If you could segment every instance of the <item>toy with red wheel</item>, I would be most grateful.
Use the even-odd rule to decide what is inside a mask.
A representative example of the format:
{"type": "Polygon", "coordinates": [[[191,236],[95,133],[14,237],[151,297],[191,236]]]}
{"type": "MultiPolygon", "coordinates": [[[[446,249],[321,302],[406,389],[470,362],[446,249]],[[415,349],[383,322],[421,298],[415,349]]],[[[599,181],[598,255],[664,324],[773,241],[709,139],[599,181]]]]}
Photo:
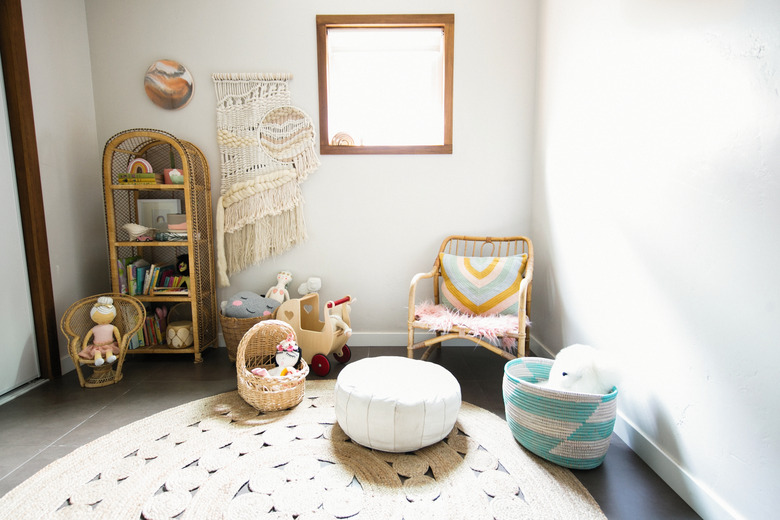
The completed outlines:
{"type": "Polygon", "coordinates": [[[302,352],[302,356],[315,374],[324,377],[330,372],[331,364],[328,357],[331,353],[338,363],[347,363],[351,357],[351,352],[346,343],[352,333],[350,317],[350,304],[356,300],[350,296],[333,301],[328,301],[323,308],[322,319],[320,319],[319,302],[319,294],[311,293],[299,299],[291,299],[284,302],[277,310],[277,318],[290,324],[295,329],[298,344],[302,352]]]}

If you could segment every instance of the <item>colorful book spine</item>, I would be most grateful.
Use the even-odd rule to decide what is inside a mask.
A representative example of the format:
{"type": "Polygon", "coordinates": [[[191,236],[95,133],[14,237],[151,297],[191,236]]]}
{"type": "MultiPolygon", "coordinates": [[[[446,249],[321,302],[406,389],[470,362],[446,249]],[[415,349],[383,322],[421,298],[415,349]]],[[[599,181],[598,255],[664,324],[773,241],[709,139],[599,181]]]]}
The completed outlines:
{"type": "Polygon", "coordinates": [[[136,266],[136,294],[140,295],[144,294],[143,290],[144,286],[145,276],[149,266],[136,266]]]}
{"type": "Polygon", "coordinates": [[[118,285],[119,293],[123,294],[127,294],[128,290],[127,283],[127,278],[124,263],[122,259],[117,259],[117,271],[118,285]]]}

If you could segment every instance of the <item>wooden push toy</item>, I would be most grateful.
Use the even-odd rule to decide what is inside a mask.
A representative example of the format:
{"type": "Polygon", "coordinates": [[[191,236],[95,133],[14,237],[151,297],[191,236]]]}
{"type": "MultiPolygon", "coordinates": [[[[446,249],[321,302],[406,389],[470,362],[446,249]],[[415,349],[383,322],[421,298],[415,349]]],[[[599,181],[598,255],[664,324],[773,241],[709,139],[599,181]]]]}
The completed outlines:
{"type": "Polygon", "coordinates": [[[355,301],[350,295],[335,301],[328,301],[323,308],[324,321],[320,320],[319,307],[319,294],[311,293],[299,299],[290,299],[284,302],[277,310],[277,318],[290,324],[295,331],[298,343],[305,361],[318,376],[326,376],[330,370],[330,362],[326,356],[334,352],[334,358],[340,363],[347,363],[351,357],[351,352],[346,343],[352,332],[350,325],[350,304],[355,301]]]}

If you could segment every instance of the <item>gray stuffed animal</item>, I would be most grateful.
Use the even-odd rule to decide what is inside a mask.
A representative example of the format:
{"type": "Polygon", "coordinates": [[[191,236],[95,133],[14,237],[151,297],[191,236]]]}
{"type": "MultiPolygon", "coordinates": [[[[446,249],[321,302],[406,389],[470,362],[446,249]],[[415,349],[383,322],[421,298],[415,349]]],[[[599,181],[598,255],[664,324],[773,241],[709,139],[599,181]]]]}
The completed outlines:
{"type": "Polygon", "coordinates": [[[250,291],[242,291],[232,296],[227,302],[223,302],[223,313],[225,317],[243,318],[262,317],[271,315],[281,303],[271,298],[266,298],[250,291]]]}

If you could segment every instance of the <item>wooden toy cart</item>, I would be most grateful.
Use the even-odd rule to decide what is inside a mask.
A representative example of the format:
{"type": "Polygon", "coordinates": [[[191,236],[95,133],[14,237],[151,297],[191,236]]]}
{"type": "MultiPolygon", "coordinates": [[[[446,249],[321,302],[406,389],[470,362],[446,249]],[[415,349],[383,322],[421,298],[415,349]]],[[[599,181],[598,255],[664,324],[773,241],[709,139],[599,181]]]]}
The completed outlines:
{"type": "Polygon", "coordinates": [[[323,308],[323,316],[324,320],[320,320],[319,305],[319,295],[315,292],[298,299],[289,299],[277,309],[276,318],[290,324],[295,331],[298,343],[302,353],[302,357],[311,368],[314,373],[320,376],[326,376],[330,370],[330,363],[327,356],[334,352],[334,358],[340,363],[347,363],[351,357],[350,348],[346,345],[349,335],[343,329],[337,326],[331,315],[339,316],[347,326],[351,328],[349,313],[349,304],[354,300],[350,295],[335,301],[328,301],[323,308]]]}

